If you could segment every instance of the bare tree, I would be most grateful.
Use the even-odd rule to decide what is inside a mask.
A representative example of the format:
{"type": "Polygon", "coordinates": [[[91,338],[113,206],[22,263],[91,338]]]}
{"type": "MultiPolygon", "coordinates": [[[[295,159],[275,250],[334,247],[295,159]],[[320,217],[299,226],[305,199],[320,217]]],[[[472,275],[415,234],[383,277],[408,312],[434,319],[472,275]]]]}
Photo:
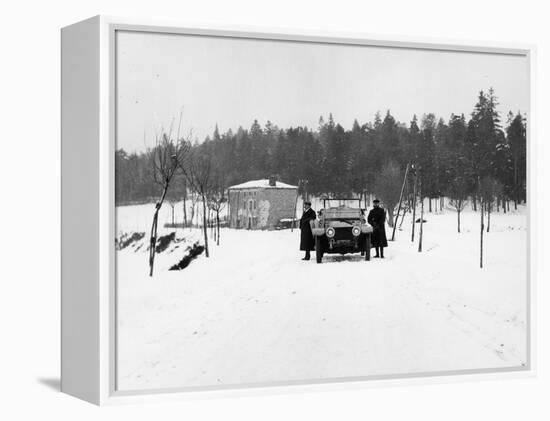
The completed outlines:
{"type": "Polygon", "coordinates": [[[210,195],[209,201],[209,205],[210,209],[214,212],[215,216],[215,241],[218,246],[220,242],[220,212],[224,209],[226,202],[227,204],[227,199],[223,192],[218,192],[210,195]]]}
{"type": "Polygon", "coordinates": [[[480,203],[480,268],[483,268],[483,252],[484,222],[484,210],[483,203],[480,203]]]}
{"type": "Polygon", "coordinates": [[[487,232],[491,231],[490,230],[491,215],[493,208],[495,202],[498,203],[499,197],[503,194],[504,188],[503,184],[499,181],[493,178],[491,185],[491,194],[489,202],[488,211],[487,232]]]}
{"type": "Polygon", "coordinates": [[[165,202],[167,202],[170,207],[171,211],[171,216],[170,223],[171,227],[176,228],[175,210],[176,206],[180,199],[181,195],[179,191],[181,186],[181,183],[177,174],[175,174],[170,184],[170,187],[167,192],[165,198],[165,202]]]}
{"type": "Polygon", "coordinates": [[[393,228],[394,222],[394,210],[399,201],[402,185],[403,176],[398,165],[392,161],[388,161],[383,167],[375,185],[374,189],[376,193],[386,206],[388,214],[388,225],[393,228]]]}
{"type": "Polygon", "coordinates": [[[412,221],[411,238],[411,242],[414,242],[415,231],[416,217],[416,212],[417,192],[418,180],[417,167],[416,169],[414,164],[411,169],[414,177],[413,188],[413,195],[411,204],[412,212],[412,221]]]}
{"type": "Polygon", "coordinates": [[[228,200],[225,194],[225,188],[226,184],[224,175],[217,171],[217,173],[212,184],[212,186],[208,196],[209,208],[214,212],[215,216],[215,224],[212,224],[214,231],[214,238],[218,246],[220,242],[220,213],[224,208],[228,200]]]}
{"type": "Polygon", "coordinates": [[[192,229],[193,227],[195,217],[196,213],[196,204],[198,199],[198,195],[193,192],[191,192],[191,208],[190,221],[189,228],[192,229]]]}
{"type": "Polygon", "coordinates": [[[487,214],[487,232],[491,231],[490,230],[490,219],[493,208],[494,201],[498,201],[503,192],[503,185],[497,180],[491,177],[486,177],[481,180],[479,195],[480,195],[480,200],[485,206],[485,210],[487,214]]]}
{"type": "MultiPolygon", "coordinates": [[[[182,226],[184,229],[187,225],[188,220],[187,213],[187,207],[188,203],[187,198],[188,194],[187,189],[187,181],[184,175],[179,170],[175,177],[169,192],[168,191],[167,199],[169,202],[173,202],[175,206],[178,202],[182,202],[182,226]]],[[[175,221],[172,223],[176,223],[175,221]]]]}
{"type": "Polygon", "coordinates": [[[209,156],[196,150],[194,150],[190,155],[189,159],[184,163],[180,167],[185,175],[189,184],[194,192],[201,198],[202,204],[202,217],[203,221],[202,225],[204,237],[205,249],[205,256],[209,258],[208,237],[207,210],[207,196],[212,187],[213,180],[212,173],[212,164],[209,156]]]}
{"type": "Polygon", "coordinates": [[[480,268],[483,268],[484,242],[484,233],[485,223],[484,216],[485,210],[488,206],[488,202],[492,200],[492,188],[493,180],[488,177],[480,180],[479,175],[477,181],[478,187],[478,191],[480,214],[480,268]]]}
{"type": "Polygon", "coordinates": [[[185,180],[183,183],[182,193],[183,219],[183,227],[184,229],[187,225],[187,184],[185,180]]]}
{"type": "Polygon", "coordinates": [[[448,191],[449,199],[449,204],[456,210],[457,214],[457,230],[459,234],[461,231],[461,213],[464,209],[467,203],[468,195],[468,186],[466,180],[462,177],[458,177],[450,183],[448,191]]]}
{"type": "Polygon", "coordinates": [[[187,158],[189,153],[189,143],[181,139],[174,140],[169,133],[163,133],[161,136],[156,138],[156,144],[154,148],[149,151],[149,157],[151,164],[154,182],[161,186],[161,195],[155,206],[150,236],[149,257],[150,276],[153,275],[157,239],[158,215],[177,170],[181,167],[187,158]]]}
{"type": "MultiPolygon", "coordinates": [[[[401,230],[406,215],[410,210],[410,203],[408,203],[409,201],[407,200],[404,205],[403,210],[403,212],[401,217],[401,221],[399,224],[399,229],[401,230]]],[[[396,219],[396,223],[397,225],[397,221],[396,219]]]]}
{"type": "Polygon", "coordinates": [[[420,221],[419,233],[419,237],[418,252],[422,252],[423,237],[423,233],[424,211],[424,200],[422,186],[422,179],[420,175],[419,178],[419,194],[421,206],[420,221]]]}
{"type": "Polygon", "coordinates": [[[171,208],[171,227],[175,227],[175,207],[177,203],[178,202],[172,199],[168,199],[167,201],[169,205],[171,208]]]}

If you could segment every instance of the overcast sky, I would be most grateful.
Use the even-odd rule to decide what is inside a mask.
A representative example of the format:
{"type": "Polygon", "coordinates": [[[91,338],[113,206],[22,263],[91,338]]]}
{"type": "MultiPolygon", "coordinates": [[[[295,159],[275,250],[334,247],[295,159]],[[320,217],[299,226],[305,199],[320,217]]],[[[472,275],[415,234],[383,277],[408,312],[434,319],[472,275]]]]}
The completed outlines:
{"type": "Polygon", "coordinates": [[[247,129],[256,118],[262,126],[269,120],[282,128],[299,125],[317,128],[319,117],[332,113],[336,122],[349,129],[356,117],[361,124],[373,120],[376,110],[384,113],[388,108],[397,120],[408,123],[413,116],[431,112],[447,120],[451,113],[468,115],[472,111],[479,91],[494,87],[504,120],[508,111],[526,111],[528,103],[528,63],[525,57],[516,56],[320,44],[307,43],[129,32],[119,32],[117,42],[117,147],[132,152],[153,145],[155,134],[175,120],[175,127],[183,107],[182,134],[191,131],[201,141],[214,130],[216,122],[222,133],[231,127],[234,131],[241,125],[247,129]]]}

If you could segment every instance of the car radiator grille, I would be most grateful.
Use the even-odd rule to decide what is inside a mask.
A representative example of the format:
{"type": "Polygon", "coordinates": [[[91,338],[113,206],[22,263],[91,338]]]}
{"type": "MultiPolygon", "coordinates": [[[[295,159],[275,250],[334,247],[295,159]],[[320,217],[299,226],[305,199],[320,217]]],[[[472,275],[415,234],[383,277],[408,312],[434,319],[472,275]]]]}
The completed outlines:
{"type": "Polygon", "coordinates": [[[334,241],[347,240],[353,240],[353,235],[351,229],[352,228],[336,228],[335,231],[334,241]]]}

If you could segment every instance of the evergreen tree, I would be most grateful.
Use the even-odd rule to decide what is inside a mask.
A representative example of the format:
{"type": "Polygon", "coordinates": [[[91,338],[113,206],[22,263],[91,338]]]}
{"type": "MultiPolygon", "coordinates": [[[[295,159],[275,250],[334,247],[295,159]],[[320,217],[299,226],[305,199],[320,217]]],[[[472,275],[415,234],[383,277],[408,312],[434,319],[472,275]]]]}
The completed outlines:
{"type": "MultiPolygon", "coordinates": [[[[383,167],[387,173],[396,174],[395,167],[402,173],[407,162],[421,170],[423,196],[433,198],[443,195],[462,203],[470,197],[475,205],[479,200],[479,180],[491,178],[498,187],[497,203],[511,199],[518,203],[526,201],[526,137],[525,118],[521,113],[509,114],[505,130],[502,130],[494,91],[490,89],[486,92],[480,92],[468,122],[463,115],[451,115],[447,123],[433,114],[425,114],[420,124],[415,114],[408,127],[399,122],[387,111],[383,119],[378,111],[371,122],[362,125],[356,119],[350,130],[345,130],[330,113],[325,120],[321,115],[318,126],[314,131],[304,127],[279,128],[268,120],[263,128],[256,119],[247,130],[240,127],[235,133],[230,129],[222,133],[216,123],[212,133],[201,142],[195,141],[191,147],[193,152],[207,156],[220,183],[225,187],[251,180],[275,175],[282,181],[297,185],[302,180],[308,180],[308,193],[312,195],[330,194],[337,196],[353,194],[359,196],[366,192],[379,194],[383,167]]],[[[115,195],[117,205],[138,202],[150,202],[159,196],[159,185],[154,182],[149,158],[151,150],[130,154],[121,149],[115,152],[115,168],[116,176],[115,195]]],[[[169,193],[171,201],[185,195],[187,189],[176,175],[169,193]]],[[[412,205],[410,194],[414,189],[410,180],[408,186],[408,206],[412,205]]]]}
{"type": "Polygon", "coordinates": [[[430,199],[429,204],[430,208],[429,209],[431,212],[431,199],[439,196],[437,181],[437,175],[435,161],[436,149],[434,140],[436,128],[435,115],[431,113],[423,116],[421,124],[421,132],[419,146],[417,154],[418,158],[418,163],[422,176],[422,187],[420,200],[425,197],[430,199]]]}
{"type": "Polygon", "coordinates": [[[391,160],[398,163],[402,163],[402,156],[400,148],[400,140],[398,126],[394,118],[388,110],[382,123],[379,127],[380,132],[379,145],[382,157],[382,162],[385,163],[391,160]]]}
{"type": "Polygon", "coordinates": [[[516,204],[526,200],[526,132],[525,119],[519,111],[516,115],[510,112],[508,116],[508,122],[506,130],[507,140],[507,144],[509,149],[511,172],[511,186],[511,193],[516,204]]]}

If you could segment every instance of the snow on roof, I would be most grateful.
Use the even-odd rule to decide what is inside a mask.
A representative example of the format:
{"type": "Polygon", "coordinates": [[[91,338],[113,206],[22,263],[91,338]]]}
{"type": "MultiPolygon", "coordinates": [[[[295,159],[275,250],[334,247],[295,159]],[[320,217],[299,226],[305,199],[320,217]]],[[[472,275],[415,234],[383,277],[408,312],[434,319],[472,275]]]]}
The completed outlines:
{"type": "Polygon", "coordinates": [[[275,186],[269,185],[269,179],[261,179],[259,180],[253,180],[240,184],[229,187],[229,189],[233,189],[256,188],[271,188],[292,189],[296,189],[299,187],[276,181],[275,186]]]}

